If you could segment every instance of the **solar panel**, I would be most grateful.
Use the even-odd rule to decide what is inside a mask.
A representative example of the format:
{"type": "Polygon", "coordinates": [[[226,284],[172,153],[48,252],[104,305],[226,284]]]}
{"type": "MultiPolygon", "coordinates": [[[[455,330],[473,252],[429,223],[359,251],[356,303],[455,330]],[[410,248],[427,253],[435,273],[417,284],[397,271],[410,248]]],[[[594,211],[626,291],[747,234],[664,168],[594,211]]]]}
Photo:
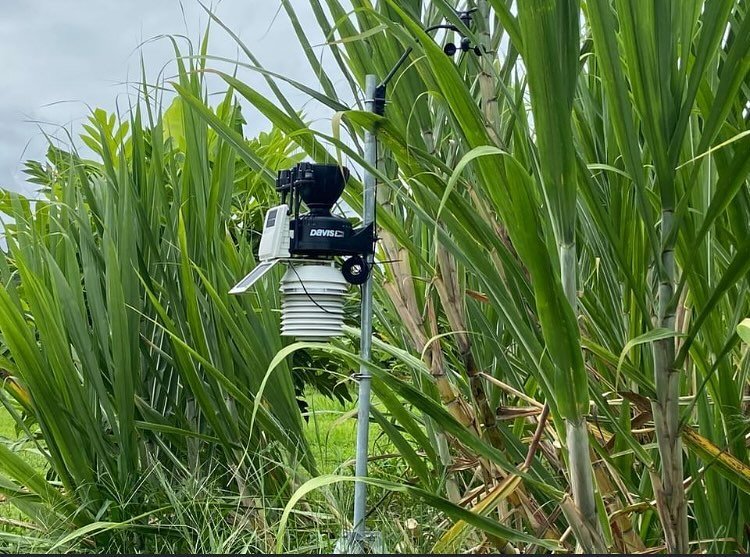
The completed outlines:
{"type": "Polygon", "coordinates": [[[279,260],[273,260],[271,261],[263,262],[258,265],[229,291],[229,294],[242,294],[248,291],[256,281],[257,281],[273,268],[275,264],[279,262],[279,260]]]}
{"type": "Polygon", "coordinates": [[[268,211],[265,226],[266,229],[270,228],[274,226],[276,221],[276,217],[279,211],[278,209],[273,209],[268,211]]]}

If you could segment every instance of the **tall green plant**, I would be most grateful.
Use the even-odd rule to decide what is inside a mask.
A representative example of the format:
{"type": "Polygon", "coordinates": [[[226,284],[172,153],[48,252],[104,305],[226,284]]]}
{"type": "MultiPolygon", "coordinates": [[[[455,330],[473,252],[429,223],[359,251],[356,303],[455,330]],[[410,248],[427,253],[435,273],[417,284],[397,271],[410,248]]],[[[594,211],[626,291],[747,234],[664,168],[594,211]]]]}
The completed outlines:
{"type": "MultiPolygon", "coordinates": [[[[572,132],[572,116],[579,66],[580,35],[579,20],[580,4],[576,1],[562,1],[553,2],[541,1],[519,3],[519,21],[522,33],[523,47],[522,54],[527,70],[538,150],[542,188],[557,241],[560,266],[560,277],[565,295],[577,318],[578,312],[576,228],[577,220],[577,164],[572,132]]],[[[571,485],[573,495],[589,528],[594,533],[600,531],[595,500],[586,419],[588,408],[581,408],[579,412],[566,416],[568,453],[570,461],[571,485]]],[[[580,359],[581,369],[574,371],[583,379],[575,382],[576,388],[589,389],[580,359]]]]}
{"type": "MultiPolygon", "coordinates": [[[[642,176],[648,160],[652,165],[646,173],[648,181],[653,180],[659,201],[655,208],[660,212],[660,241],[652,253],[658,287],[658,300],[655,304],[656,326],[677,333],[681,325],[676,319],[686,293],[675,288],[680,266],[684,270],[682,281],[692,283],[690,298],[697,312],[711,311],[711,307],[703,309],[705,292],[713,289],[711,306],[730,291],[741,275],[725,275],[726,281],[714,286],[709,275],[706,286],[697,286],[702,280],[695,277],[695,250],[703,239],[695,238],[695,228],[702,228],[706,234],[713,223],[688,216],[691,205],[706,215],[714,192],[712,172],[700,170],[714,159],[705,152],[721,134],[720,121],[742,105],[740,86],[749,68],[734,61],[747,57],[750,44],[744,39],[724,41],[748,25],[745,8],[732,2],[697,3],[663,2],[638,10],[624,2],[616,3],[614,13],[608,2],[591,2],[589,8],[595,50],[603,75],[607,106],[611,107],[617,122],[615,129],[617,145],[629,155],[624,160],[637,188],[636,196],[643,198],[649,194],[642,176]],[[710,109],[699,100],[699,91],[702,87],[708,90],[710,109]],[[697,107],[704,127],[691,123],[697,107]],[[635,115],[626,103],[628,98],[633,98],[635,115]],[[680,265],[680,242],[684,249],[680,265]]],[[[655,394],[653,410],[661,463],[661,478],[655,488],[668,548],[675,552],[687,552],[689,536],[680,433],[683,422],[679,406],[684,359],[691,340],[683,345],[682,357],[676,358],[674,337],[664,336],[653,343],[655,394]]],[[[641,214],[648,226],[653,222],[652,209],[641,204],[641,214]]],[[[725,129],[724,136],[732,136],[737,130],[725,129]]],[[[744,182],[748,172],[734,177],[744,182]]],[[[716,165],[721,168],[723,156],[719,155],[716,165]]],[[[729,399],[738,400],[736,391],[729,399]]]]}
{"type": "MultiPolygon", "coordinates": [[[[645,7],[625,2],[557,2],[524,2],[516,12],[503,0],[479,2],[477,32],[466,28],[447,2],[355,1],[351,13],[338,0],[310,1],[337,68],[320,83],[323,93],[295,84],[333,111],[345,111],[331,138],[313,131],[285,109],[287,99],[272,102],[228,76],[226,81],[297,142],[312,159],[332,160],[321,148],[323,139],[362,165],[362,157],[340,135],[360,136],[362,127],[375,129],[388,154],[379,170],[383,261],[384,288],[378,292],[385,351],[407,364],[420,395],[405,384],[389,382],[376,388],[391,417],[424,453],[428,463],[477,502],[476,476],[484,478],[486,495],[474,509],[482,513],[520,508],[524,527],[560,535],[560,521],[537,522],[542,503],[551,496],[560,504],[581,545],[599,549],[597,528],[608,546],[628,552],[665,542],[670,550],[686,550],[688,539],[709,539],[730,530],[733,542],[704,542],[710,549],[743,547],[748,543],[741,529],[747,459],[739,417],[747,364],[738,347],[734,327],[746,311],[747,180],[746,149],[747,16],[742,2],[658,2],[645,7]],[[415,51],[390,88],[386,120],[340,106],[347,101],[327,85],[340,73],[353,89],[361,88],[366,73],[386,74],[407,46],[415,51]],[[481,56],[450,60],[422,29],[445,18],[485,48],[481,56]],[[539,410],[495,424],[483,418],[485,401],[502,418],[508,405],[549,403],[554,428],[540,422],[543,457],[532,442],[528,416],[542,416],[539,410]],[[475,451],[482,474],[468,478],[446,474],[446,442],[455,451],[475,451]],[[563,465],[546,443],[564,437],[565,420],[576,425],[577,459],[563,465]],[[560,477],[569,477],[586,518],[582,522],[560,496],[560,477]],[[507,493],[501,480],[529,462],[523,488],[507,493]],[[461,355],[467,345],[455,323],[469,331],[476,367],[470,371],[461,355]],[[590,438],[599,495],[593,498],[586,444],[590,438]],[[722,446],[736,456],[734,473],[724,459],[705,460],[722,446]],[[739,518],[719,520],[718,503],[729,500],[739,518]],[[647,503],[655,495],[663,533],[658,532],[655,513],[647,503]],[[686,496],[683,460],[690,469],[691,483],[686,496]],[[647,442],[652,418],[657,451],[647,442]],[[491,447],[502,446],[508,456],[500,460],[491,447]],[[689,504],[696,518],[685,523],[689,504]],[[399,396],[414,408],[404,412],[399,396]]],[[[220,135],[231,139],[232,130],[204,114],[220,135]]],[[[296,27],[302,45],[310,44],[302,27],[296,27]]],[[[347,201],[359,208],[356,186],[347,201]]],[[[249,68],[271,76],[252,59],[249,68]]],[[[417,457],[400,441],[406,459],[417,457]]]]}
{"type": "MultiPolygon", "coordinates": [[[[108,313],[92,330],[109,374],[103,384],[114,416],[141,429],[100,436],[105,455],[113,443],[140,447],[147,434],[167,454],[187,454],[200,463],[206,449],[239,464],[238,440],[264,444],[277,434],[288,451],[295,451],[295,418],[284,357],[273,360],[269,378],[285,400],[265,406],[252,399],[257,377],[244,373],[246,361],[265,370],[278,339],[262,337],[257,347],[240,333],[276,329],[275,317],[251,301],[222,298],[232,279],[252,263],[252,245],[218,214],[248,175],[271,190],[266,154],[243,138],[233,94],[253,105],[308,157],[328,163],[347,155],[353,166],[366,164],[358,148],[364,128],[375,130],[384,148],[378,168],[381,236],[376,350],[394,369],[373,366],[373,388],[381,405],[374,415],[410,467],[408,493],[423,498],[457,521],[435,549],[458,548],[469,539],[501,550],[574,549],[563,533],[569,528],[585,550],[638,552],[659,547],[685,551],[691,541],[706,551],[747,551],[748,461],[743,402],[750,366],[735,330],[748,311],[749,237],[747,80],[750,19],[742,1],[634,2],[524,2],[516,12],[505,0],[479,1],[476,28],[468,29],[445,0],[413,2],[355,0],[351,11],[339,0],[309,1],[336,66],[329,75],[314,55],[308,56],[319,90],[265,70],[242,42],[249,68],[264,75],[274,96],[266,97],[237,78],[237,65],[221,75],[229,87],[226,100],[216,112],[207,106],[198,73],[183,67],[177,84],[186,158],[172,156],[134,117],[130,132],[94,133],[102,165],[60,157],[55,166],[74,186],[51,189],[66,201],[32,212],[20,198],[8,203],[21,218],[17,253],[30,254],[24,271],[7,261],[7,327],[15,376],[55,365],[55,377],[70,378],[85,350],[63,348],[69,331],[54,325],[70,302],[51,288],[58,273],[46,271],[52,259],[72,285],[102,265],[82,298],[114,311],[112,325],[138,346],[140,355],[114,348],[108,313]],[[415,50],[390,87],[386,119],[361,111],[357,95],[367,73],[386,74],[407,46],[415,50]],[[276,84],[283,79],[337,114],[332,135],[311,130],[276,84]],[[142,359],[168,375],[147,385],[161,403],[150,413],[148,397],[131,409],[113,383],[139,395],[143,386],[119,365],[142,359]],[[455,36],[427,36],[421,29],[444,19],[482,46],[481,54],[447,59],[439,43],[455,36]],[[139,224],[133,231],[115,217],[128,211],[139,224]],[[124,269],[135,260],[140,276],[134,287],[124,269]],[[138,324],[121,305],[144,315],[138,324]],[[176,420],[158,420],[176,406],[176,420]],[[94,255],[78,264],[90,243],[94,255]],[[346,94],[330,84],[348,83],[346,94]],[[18,318],[20,307],[34,319],[18,318]],[[37,299],[25,301],[27,287],[37,299]]],[[[36,510],[67,496],[7,456],[16,484],[7,490],[20,503],[21,483],[36,492],[36,510]]],[[[115,477],[125,483],[140,463],[138,455],[111,460],[115,477]]],[[[304,48],[311,45],[290,1],[282,3],[304,48]]],[[[360,184],[353,178],[345,198],[354,211],[360,210],[360,184]]],[[[354,356],[339,344],[327,350],[350,363],[354,356]]],[[[76,396],[76,383],[57,388],[65,400],[76,396]]],[[[51,442],[63,435],[47,417],[51,442]]],[[[277,296],[269,289],[257,302],[277,296]]]]}
{"type": "MultiPolygon", "coordinates": [[[[1,209],[13,219],[5,228],[8,252],[3,258],[0,297],[0,329],[7,357],[2,361],[25,415],[15,415],[21,427],[38,426],[42,437],[36,441],[50,471],[50,480],[23,462],[22,458],[5,448],[0,452],[3,488],[9,500],[47,527],[85,526],[101,520],[137,522],[131,526],[149,531],[148,514],[158,523],[170,510],[165,494],[152,484],[152,468],[165,466],[180,475],[205,474],[245,499],[258,487],[246,479],[263,469],[265,496],[277,499],[297,481],[281,464],[298,462],[314,474],[316,466],[306,444],[290,369],[286,364],[265,378],[269,362],[282,347],[274,305],[276,290],[261,286],[256,297],[229,297],[226,291],[254,264],[255,234],[272,191],[273,165],[286,166],[296,160],[290,142],[276,131],[241,145],[254,156],[249,164],[237,157],[235,148],[212,131],[190,106],[177,99],[164,111],[144,83],[141,97],[123,123],[97,109],[84,127],[82,139],[95,156],[87,161],[74,152],[50,147],[47,165],[30,164],[31,178],[45,188],[36,202],[5,191],[1,209]]],[[[186,65],[177,51],[181,87],[203,98],[205,91],[197,63],[186,65]]],[[[244,122],[230,92],[212,115],[239,132],[244,122]]]]}

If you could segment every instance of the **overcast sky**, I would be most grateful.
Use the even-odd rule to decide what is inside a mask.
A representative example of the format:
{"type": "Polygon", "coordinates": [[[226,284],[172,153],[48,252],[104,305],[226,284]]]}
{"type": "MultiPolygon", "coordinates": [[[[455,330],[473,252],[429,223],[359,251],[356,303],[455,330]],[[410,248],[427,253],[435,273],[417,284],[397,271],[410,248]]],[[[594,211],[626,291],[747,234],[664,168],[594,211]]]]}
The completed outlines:
{"type": "MultiPolygon", "coordinates": [[[[47,132],[62,137],[61,126],[77,135],[91,108],[100,107],[110,111],[127,107],[127,96],[140,79],[140,54],[144,57],[149,81],[153,82],[173,56],[171,44],[165,39],[155,39],[161,35],[185,35],[197,45],[209,18],[196,0],[0,0],[0,57],[3,77],[0,92],[0,187],[28,192],[21,169],[25,159],[41,159],[46,149],[46,139],[39,126],[47,132]]],[[[213,3],[215,12],[253,51],[265,67],[311,85],[316,82],[308,78],[308,65],[284,10],[279,10],[280,0],[223,0],[213,3]]],[[[210,54],[246,61],[231,38],[218,27],[212,26],[210,54]]],[[[307,0],[291,0],[302,22],[310,21],[311,43],[323,42],[307,0]]],[[[296,106],[306,108],[309,118],[325,118],[326,114],[307,101],[304,95],[290,91],[290,98],[296,106]]],[[[251,135],[269,127],[257,114],[249,113],[247,133],[251,135]]],[[[262,91],[266,90],[261,77],[247,70],[240,72],[240,77],[262,91]]],[[[174,75],[174,66],[167,65],[165,75],[174,75]]]]}

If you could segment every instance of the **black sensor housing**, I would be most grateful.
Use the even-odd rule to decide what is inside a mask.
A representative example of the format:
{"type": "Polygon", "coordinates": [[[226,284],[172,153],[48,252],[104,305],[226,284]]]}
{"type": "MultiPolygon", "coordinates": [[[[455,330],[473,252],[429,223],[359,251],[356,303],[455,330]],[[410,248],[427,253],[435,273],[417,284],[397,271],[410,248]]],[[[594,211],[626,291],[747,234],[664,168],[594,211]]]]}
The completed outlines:
{"type": "Polygon", "coordinates": [[[347,218],[331,215],[331,209],[342,194],[349,176],[348,168],[332,164],[318,164],[303,162],[288,170],[279,171],[275,188],[281,195],[282,204],[289,202],[291,219],[290,224],[291,239],[289,252],[293,256],[321,257],[346,256],[363,256],[374,253],[374,226],[371,224],[365,227],[354,228],[347,218]],[[307,213],[299,214],[302,202],[310,209],[307,213]]]}

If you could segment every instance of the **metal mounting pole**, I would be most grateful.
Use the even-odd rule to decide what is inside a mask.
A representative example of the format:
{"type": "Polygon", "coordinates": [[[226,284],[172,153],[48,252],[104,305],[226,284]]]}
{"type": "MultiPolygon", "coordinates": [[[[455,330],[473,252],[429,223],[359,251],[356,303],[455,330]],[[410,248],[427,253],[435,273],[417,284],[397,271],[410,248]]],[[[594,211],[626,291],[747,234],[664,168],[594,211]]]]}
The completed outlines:
{"type": "MultiPolygon", "coordinates": [[[[373,309],[372,304],[372,272],[374,256],[370,253],[367,257],[368,267],[371,271],[361,289],[361,328],[360,357],[362,361],[359,373],[358,419],[357,428],[355,473],[357,477],[366,477],[368,464],[371,375],[367,365],[371,358],[372,328],[373,309]]],[[[362,545],[366,534],[365,520],[367,497],[367,483],[358,480],[355,484],[352,541],[362,545]]],[[[376,177],[368,168],[364,168],[363,214],[363,225],[367,226],[374,222],[376,197],[375,198],[376,177]]],[[[364,140],[365,162],[374,168],[377,163],[377,142],[374,132],[366,131],[364,140]]],[[[370,112],[374,112],[375,104],[376,75],[366,75],[366,106],[370,112]]]]}
{"type": "MultiPolygon", "coordinates": [[[[367,474],[369,443],[369,428],[371,377],[368,365],[371,359],[372,329],[373,308],[372,303],[372,273],[375,254],[370,253],[366,260],[369,272],[366,282],[361,286],[361,329],[360,352],[361,363],[359,375],[358,418],[356,444],[355,475],[359,478],[365,478],[367,474]]],[[[362,481],[355,481],[353,528],[346,540],[342,537],[337,543],[335,553],[364,553],[369,544],[376,554],[382,552],[382,539],[374,532],[368,532],[365,525],[367,494],[367,484],[362,481]]],[[[369,169],[377,166],[377,136],[367,129],[364,138],[364,156],[367,166],[364,170],[363,213],[363,226],[367,226],[375,221],[376,201],[376,175],[369,169]]],[[[375,75],[367,74],[365,85],[365,103],[368,111],[384,117],[386,89],[388,84],[413,50],[409,46],[379,85],[375,75]]],[[[438,24],[427,28],[425,32],[441,29],[460,31],[455,25],[438,24]]],[[[470,14],[473,10],[457,13],[467,27],[471,20],[470,14]]]]}

